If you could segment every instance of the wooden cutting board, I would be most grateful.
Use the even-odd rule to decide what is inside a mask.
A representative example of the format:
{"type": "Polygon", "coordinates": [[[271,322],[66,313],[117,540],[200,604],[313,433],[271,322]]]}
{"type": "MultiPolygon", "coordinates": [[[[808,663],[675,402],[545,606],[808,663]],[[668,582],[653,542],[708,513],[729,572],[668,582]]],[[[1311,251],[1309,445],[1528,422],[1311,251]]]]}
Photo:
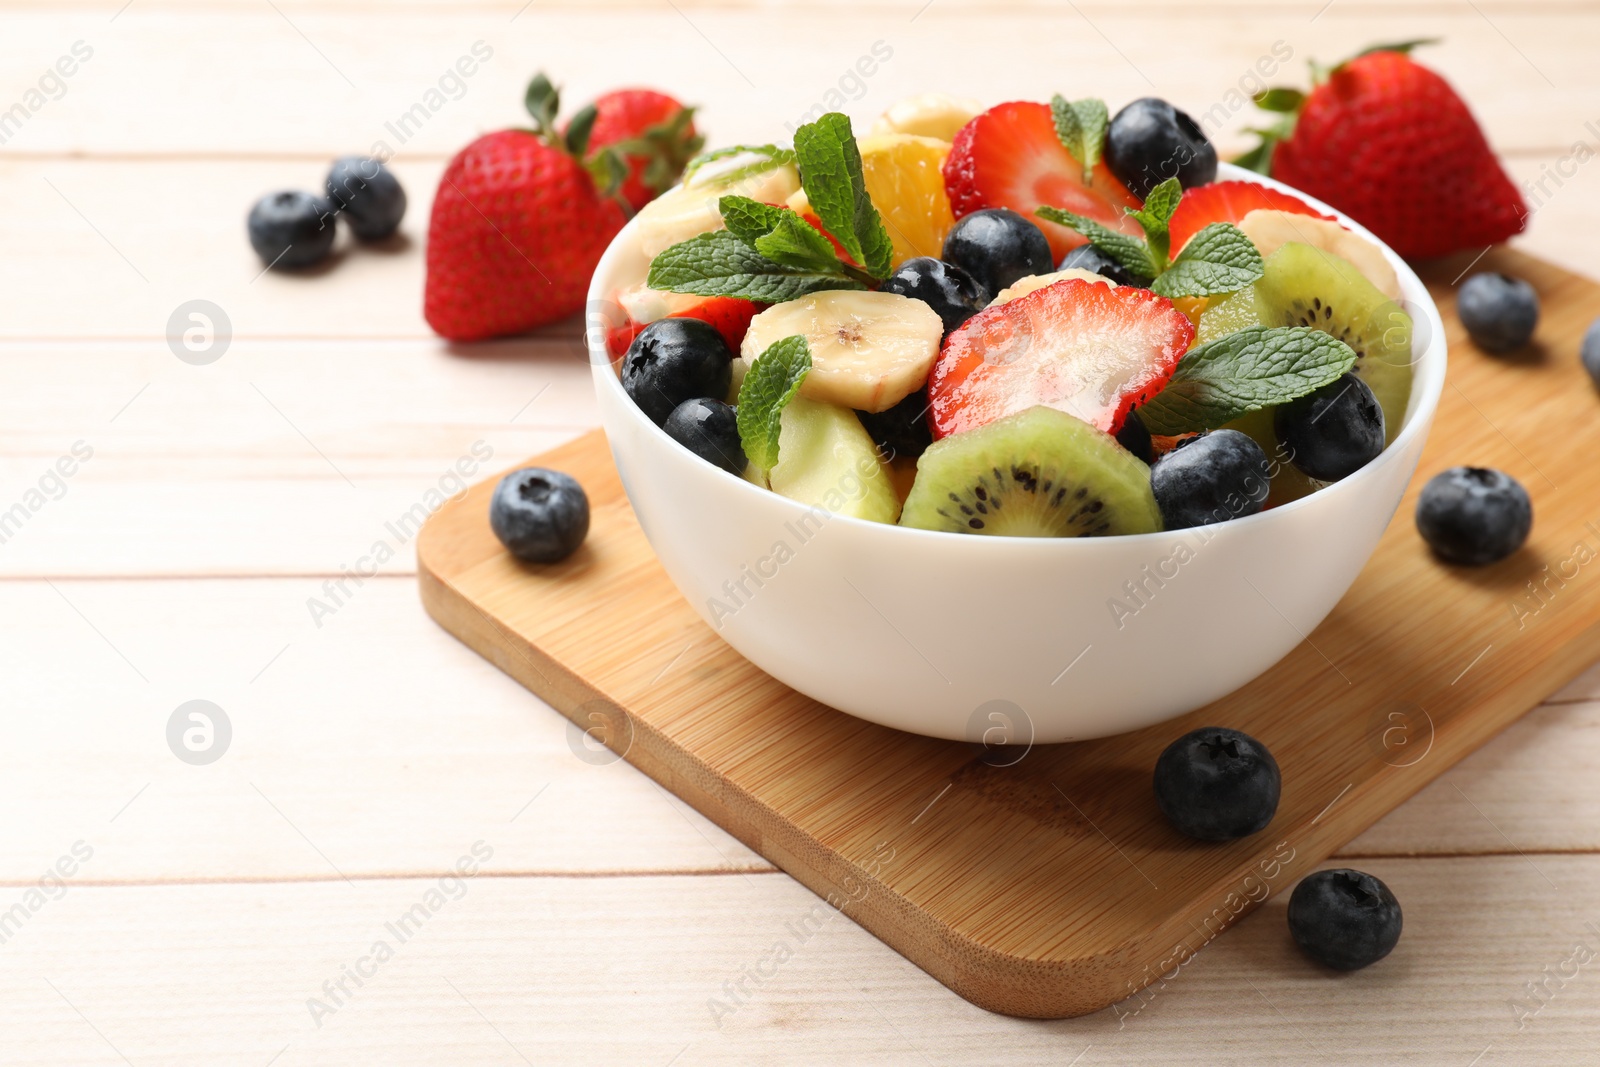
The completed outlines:
{"type": "MultiPolygon", "coordinates": [[[[1544,302],[1536,346],[1512,358],[1491,359],[1466,340],[1453,311],[1453,283],[1472,257],[1433,265],[1428,277],[1450,330],[1451,369],[1431,439],[1414,485],[1366,570],[1330,617],[1274,669],[1232,695],[1181,719],[1126,736],[993,755],[971,745],[922,738],[853,719],[789,690],[740,657],[701,622],[658,565],[632,513],[599,430],[529,462],[572,472],[588,490],[593,514],[588,542],[568,561],[545,568],[518,564],[499,547],[486,522],[492,479],[438,510],[422,533],[418,549],[422,599],[436,621],[579,724],[575,750],[592,761],[614,758],[601,741],[824,898],[815,915],[837,907],[964,998],[996,1012],[1046,1018],[1086,1014],[1123,999],[1176,968],[1260,901],[1279,891],[1600,658],[1600,398],[1575,356],[1582,332],[1600,312],[1600,286],[1530,257],[1499,250],[1475,265],[1528,278],[1544,302]],[[1177,735],[1205,724],[1238,727],[1267,743],[1283,769],[1282,805],[1269,829],[1225,846],[1193,843],[1167,827],[1153,801],[1149,775],[1157,755],[1177,735]],[[1533,496],[1536,520],[1529,544],[1513,558],[1483,570],[1453,570],[1432,560],[1410,518],[1417,487],[1439,469],[1462,463],[1500,467],[1520,479],[1533,496]]],[[[1150,648],[1150,670],[1161,670],[1161,649],[1150,648]]]]}

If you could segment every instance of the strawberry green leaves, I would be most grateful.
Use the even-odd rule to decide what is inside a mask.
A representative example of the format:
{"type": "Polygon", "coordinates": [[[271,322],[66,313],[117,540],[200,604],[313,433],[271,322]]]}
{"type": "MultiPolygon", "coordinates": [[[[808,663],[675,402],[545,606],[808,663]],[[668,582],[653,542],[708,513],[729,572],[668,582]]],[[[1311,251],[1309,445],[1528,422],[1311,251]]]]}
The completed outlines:
{"type": "Polygon", "coordinates": [[[1050,106],[1058,138],[1066,149],[1083,168],[1083,180],[1086,185],[1093,181],[1093,169],[1101,158],[1109,120],[1108,109],[1104,101],[1092,98],[1070,102],[1057,93],[1052,98],[1050,106]]]}
{"type": "Polygon", "coordinates": [[[1356,355],[1348,345],[1325,333],[1309,327],[1275,327],[1252,326],[1192,349],[1181,359],[1165,389],[1137,409],[1141,421],[1153,434],[1174,435],[1217,428],[1253,410],[1289,402],[1332,382],[1354,366],[1356,355]]]}
{"type": "Polygon", "coordinates": [[[795,131],[795,151],[800,169],[802,186],[816,215],[856,262],[861,263],[875,279],[887,278],[892,269],[892,246],[885,226],[866,192],[861,157],[847,116],[831,112],[795,131]]]}
{"type": "Polygon", "coordinates": [[[1207,296],[1234,292],[1260,278],[1264,270],[1263,259],[1247,235],[1229,223],[1214,223],[1204,228],[1186,243],[1175,260],[1170,258],[1170,221],[1183,197],[1178,179],[1170,178],[1153,188],[1141,209],[1126,212],[1145,230],[1144,240],[1111,229],[1081,215],[1050,206],[1037,208],[1036,215],[1074,230],[1132,274],[1150,280],[1149,289],[1166,298],[1207,296]]]}
{"type": "MultiPolygon", "coordinates": [[[[891,270],[892,246],[879,214],[865,191],[861,158],[847,117],[830,114],[796,131],[796,147],[792,152],[771,145],[718,150],[691,162],[689,174],[713,160],[754,152],[775,166],[798,161],[803,188],[814,212],[855,263],[842,260],[828,236],[790,208],[761,203],[743,196],[722,196],[717,204],[727,230],[706,233],[666,249],[651,262],[646,284],[653,289],[706,296],[730,296],[774,304],[828,289],[862,289],[887,277],[891,270]]],[[[731,173],[745,174],[753,163],[731,173]]]]}
{"type": "Polygon", "coordinates": [[[780,339],[765,350],[751,366],[741,384],[737,400],[736,422],[743,449],[752,464],[763,470],[771,470],[778,462],[782,411],[798,392],[813,363],[805,336],[797,334],[780,339]]]}

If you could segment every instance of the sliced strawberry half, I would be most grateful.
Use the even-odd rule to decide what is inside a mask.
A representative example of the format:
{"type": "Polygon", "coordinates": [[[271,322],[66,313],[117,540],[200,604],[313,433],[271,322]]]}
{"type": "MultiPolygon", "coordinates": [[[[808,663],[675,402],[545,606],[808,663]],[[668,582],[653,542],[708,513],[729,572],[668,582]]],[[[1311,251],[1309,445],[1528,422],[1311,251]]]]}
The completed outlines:
{"type": "Polygon", "coordinates": [[[1083,183],[1083,168],[1058,139],[1049,106],[1034,102],[1004,102],[974,118],[958,132],[942,169],[947,193],[956,219],[983,208],[1008,207],[1038,224],[1047,236],[1057,260],[1087,240],[1074,231],[1038,218],[1033,212],[1046,204],[1070,211],[1135,236],[1143,236],[1140,227],[1126,216],[1124,208],[1139,208],[1142,202],[1115,178],[1102,161],[1094,167],[1092,183],[1083,183]]]}
{"type": "Polygon", "coordinates": [[[666,317],[699,318],[715,327],[736,355],[752,318],[766,305],[728,296],[705,297],[652,290],[641,284],[618,293],[617,301],[627,318],[623,324],[608,327],[606,335],[607,348],[613,360],[621,358],[637,335],[650,323],[666,317]]]}
{"type": "Polygon", "coordinates": [[[936,438],[963,432],[1041,404],[1061,410],[1111,434],[1120,429],[1128,411],[1160,391],[1194,338],[1194,326],[1170,301],[1142,288],[1116,287],[1073,277],[978,313],[948,337],[929,377],[930,421],[936,438]]]}
{"type": "Polygon", "coordinates": [[[1238,224],[1249,212],[1259,209],[1268,209],[1306,215],[1333,221],[1332,217],[1316,210],[1295,196],[1254,182],[1238,181],[1221,181],[1186,190],[1169,224],[1172,254],[1176,254],[1192,236],[1207,225],[1220,222],[1238,224]]]}

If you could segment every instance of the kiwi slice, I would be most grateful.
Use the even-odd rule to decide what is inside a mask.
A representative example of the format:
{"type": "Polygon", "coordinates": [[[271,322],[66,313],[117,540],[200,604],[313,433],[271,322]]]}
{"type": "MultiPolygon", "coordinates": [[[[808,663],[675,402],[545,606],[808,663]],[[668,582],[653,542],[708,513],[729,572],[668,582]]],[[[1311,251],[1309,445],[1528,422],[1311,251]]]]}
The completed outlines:
{"type": "Polygon", "coordinates": [[[1115,439],[1071,415],[1041,405],[933,443],[918,460],[916,477],[901,514],[900,525],[947,532],[1040,537],[1116,535],[1152,532],[1162,529],[1160,514],[1151,491],[1149,467],[1116,443],[1115,439]]]}
{"type": "MultiPolygon", "coordinates": [[[[1397,436],[1409,401],[1412,382],[1412,319],[1399,305],[1387,297],[1348,261],[1307,243],[1288,242],[1266,259],[1264,274],[1256,283],[1208,306],[1200,319],[1195,343],[1205,343],[1249,326],[1311,326],[1342,340],[1356,352],[1354,371],[1372,389],[1384,411],[1386,446],[1397,436]]],[[[1275,466],[1267,508],[1308,495],[1324,485],[1289,464],[1273,430],[1273,408],[1250,413],[1225,425],[1255,438],[1275,466]]]]}
{"type": "Polygon", "coordinates": [[[1384,412],[1387,444],[1398,434],[1409,400],[1412,382],[1412,319],[1399,305],[1381,292],[1347,260],[1307,244],[1290,241],[1266,259],[1263,276],[1252,285],[1209,307],[1202,315],[1196,339],[1199,344],[1253,325],[1314,327],[1348,344],[1357,355],[1353,372],[1372,389],[1384,412]]]}

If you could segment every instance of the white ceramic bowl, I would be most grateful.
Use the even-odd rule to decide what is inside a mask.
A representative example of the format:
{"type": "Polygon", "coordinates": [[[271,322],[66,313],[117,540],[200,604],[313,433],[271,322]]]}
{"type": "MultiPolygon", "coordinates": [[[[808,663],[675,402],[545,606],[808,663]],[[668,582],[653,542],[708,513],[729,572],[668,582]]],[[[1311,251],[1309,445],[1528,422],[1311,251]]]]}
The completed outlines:
{"type": "MultiPolygon", "coordinates": [[[[600,413],[621,478],[646,536],[682,595],[732,647],[779,681],[832,707],[887,726],[942,738],[1005,743],[1063,742],[1133,730],[1195,709],[1247,683],[1290,651],[1325,618],[1358,575],[1392,517],[1417,463],[1442,390],[1447,352],[1438,311],[1416,274],[1386,246],[1414,322],[1415,382],[1402,430],[1386,452],[1360,471],[1310,496],[1250,517],[1200,529],[1121,537],[1050,539],[968,536],[896,527],[836,516],[805,524],[806,507],[717,469],[674,443],[631,403],[611,366],[599,329],[588,333],[600,413]]],[[[606,308],[618,288],[641,282],[645,266],[632,223],[621,231],[599,264],[589,294],[591,308],[606,308]]],[[[1286,186],[1224,164],[1218,177],[1286,186]]],[[[1291,190],[1366,238],[1371,234],[1322,203],[1291,190]]]]}

